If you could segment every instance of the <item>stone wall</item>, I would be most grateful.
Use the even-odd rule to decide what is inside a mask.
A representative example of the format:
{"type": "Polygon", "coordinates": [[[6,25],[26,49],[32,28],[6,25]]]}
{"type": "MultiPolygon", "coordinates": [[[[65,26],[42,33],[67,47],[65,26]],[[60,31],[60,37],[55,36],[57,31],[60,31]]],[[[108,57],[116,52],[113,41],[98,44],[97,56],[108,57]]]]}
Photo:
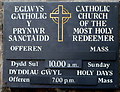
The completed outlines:
{"type": "Polygon", "coordinates": [[[2,0],[0,0],[0,90],[1,92],[2,84],[2,64],[3,66],[2,62],[3,64],[2,55],[2,34],[3,28],[2,30],[3,24],[3,11],[2,0]]]}

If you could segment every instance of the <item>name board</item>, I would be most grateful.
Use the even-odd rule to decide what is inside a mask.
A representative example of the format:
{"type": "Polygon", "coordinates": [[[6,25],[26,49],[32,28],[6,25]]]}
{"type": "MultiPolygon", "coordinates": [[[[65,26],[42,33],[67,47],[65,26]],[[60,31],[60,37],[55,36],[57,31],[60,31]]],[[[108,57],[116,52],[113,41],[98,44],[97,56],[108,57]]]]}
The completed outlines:
{"type": "Polygon", "coordinates": [[[68,87],[75,88],[117,88],[118,84],[118,3],[101,3],[69,2],[4,2],[4,29],[3,33],[4,53],[4,65],[3,72],[4,70],[3,78],[5,86],[11,87],[44,88],[70,88],[68,87]]]}

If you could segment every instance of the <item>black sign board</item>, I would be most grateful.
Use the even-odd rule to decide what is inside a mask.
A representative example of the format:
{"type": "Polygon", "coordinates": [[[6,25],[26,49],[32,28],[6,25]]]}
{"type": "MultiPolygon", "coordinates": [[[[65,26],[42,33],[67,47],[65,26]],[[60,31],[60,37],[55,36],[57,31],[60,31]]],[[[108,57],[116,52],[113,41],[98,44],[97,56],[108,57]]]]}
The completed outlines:
{"type": "Polygon", "coordinates": [[[11,87],[44,88],[117,88],[118,84],[118,3],[97,3],[67,2],[8,2],[4,2],[4,30],[3,34],[4,34],[3,38],[4,46],[4,72],[3,77],[5,86],[11,87]]]}
{"type": "Polygon", "coordinates": [[[81,61],[79,60],[74,62],[74,59],[73,61],[57,60],[50,60],[46,61],[34,60],[7,60],[7,62],[5,62],[4,69],[4,82],[6,82],[6,86],[11,87],[22,87],[41,88],[82,88],[117,88],[118,80],[118,62],[110,61],[81,61]]]}

